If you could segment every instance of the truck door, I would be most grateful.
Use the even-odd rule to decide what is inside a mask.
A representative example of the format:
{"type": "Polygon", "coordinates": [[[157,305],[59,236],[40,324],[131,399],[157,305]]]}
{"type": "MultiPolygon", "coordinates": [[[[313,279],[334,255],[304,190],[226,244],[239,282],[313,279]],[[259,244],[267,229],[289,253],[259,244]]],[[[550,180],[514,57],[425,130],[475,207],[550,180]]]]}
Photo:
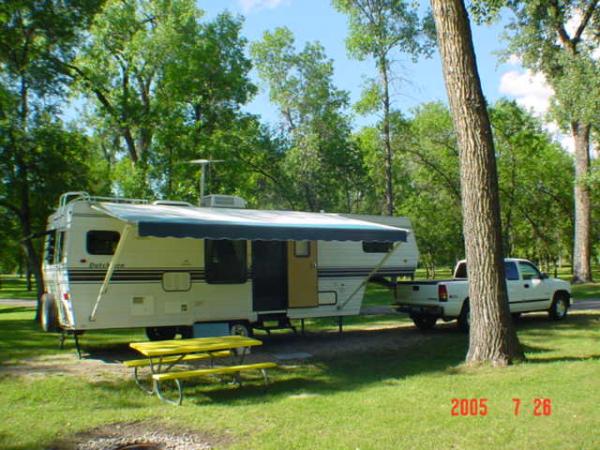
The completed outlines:
{"type": "Polygon", "coordinates": [[[519,272],[516,263],[511,261],[504,261],[507,290],[509,301],[510,312],[517,312],[521,306],[520,301],[523,300],[523,292],[522,283],[519,276],[519,272]]]}
{"type": "Polygon", "coordinates": [[[521,284],[520,288],[522,293],[522,299],[518,302],[519,309],[516,311],[524,311],[541,310],[545,309],[549,306],[550,296],[548,285],[544,282],[538,269],[531,263],[524,261],[518,261],[519,269],[521,276],[521,284]]]}
{"type": "Polygon", "coordinates": [[[288,243],[288,301],[289,308],[295,308],[318,307],[317,265],[317,243],[314,241],[295,241],[288,243]]]}

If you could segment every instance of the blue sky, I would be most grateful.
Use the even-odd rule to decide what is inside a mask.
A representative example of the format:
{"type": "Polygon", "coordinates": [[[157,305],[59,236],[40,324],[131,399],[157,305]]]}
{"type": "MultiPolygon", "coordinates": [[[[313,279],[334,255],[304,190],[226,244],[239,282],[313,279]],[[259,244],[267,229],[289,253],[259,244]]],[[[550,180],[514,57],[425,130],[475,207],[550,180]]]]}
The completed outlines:
{"type": "MultiPolygon", "coordinates": [[[[328,56],[334,60],[336,86],[350,92],[352,102],[358,100],[365,77],[375,76],[374,66],[371,61],[359,62],[348,57],[345,47],[345,40],[348,32],[346,17],[333,8],[329,0],[198,0],[198,4],[206,13],[208,19],[225,10],[245,16],[243,34],[250,42],[260,40],[264,32],[280,26],[287,26],[294,34],[299,49],[308,41],[319,41],[324,47],[328,56]]],[[[496,53],[506,45],[501,41],[502,23],[490,26],[473,26],[473,34],[479,70],[485,96],[490,104],[502,96],[516,98],[528,106],[536,109],[536,105],[522,100],[531,93],[526,83],[531,82],[515,61],[511,64],[500,64],[496,53]]],[[[399,77],[406,80],[398,85],[394,99],[395,107],[406,112],[420,103],[438,100],[447,101],[439,57],[437,51],[431,59],[422,59],[414,64],[405,56],[396,67],[399,77]]],[[[271,105],[264,85],[260,84],[255,72],[253,78],[261,88],[260,92],[246,108],[249,112],[261,115],[264,121],[274,124],[278,121],[276,109],[271,105]]],[[[359,126],[374,121],[373,117],[364,118],[356,117],[354,125],[359,126]]],[[[542,88],[541,97],[547,94],[542,88]]],[[[424,7],[429,3],[422,1],[424,7]]]]}

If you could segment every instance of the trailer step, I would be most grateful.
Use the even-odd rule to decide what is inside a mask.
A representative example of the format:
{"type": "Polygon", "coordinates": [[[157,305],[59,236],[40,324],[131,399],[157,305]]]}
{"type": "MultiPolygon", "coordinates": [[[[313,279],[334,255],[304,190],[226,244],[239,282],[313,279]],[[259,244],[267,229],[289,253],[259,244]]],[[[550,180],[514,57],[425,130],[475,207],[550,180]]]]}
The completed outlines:
{"type": "Polygon", "coordinates": [[[275,319],[266,319],[261,316],[258,322],[252,325],[253,329],[265,331],[269,335],[270,335],[271,330],[291,329],[296,335],[297,331],[296,328],[287,317],[282,317],[275,319]],[[267,324],[264,322],[276,322],[276,324],[272,325],[267,324]]]}

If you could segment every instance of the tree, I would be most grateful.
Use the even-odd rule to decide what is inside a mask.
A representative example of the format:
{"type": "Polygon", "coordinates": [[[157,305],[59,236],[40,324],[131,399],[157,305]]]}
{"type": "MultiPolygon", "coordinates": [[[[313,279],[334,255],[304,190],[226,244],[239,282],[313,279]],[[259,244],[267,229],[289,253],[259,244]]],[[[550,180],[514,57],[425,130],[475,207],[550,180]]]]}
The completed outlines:
{"type": "Polygon", "coordinates": [[[494,365],[506,365],[517,359],[524,358],[516,333],[510,319],[503,261],[499,198],[494,146],[491,129],[477,69],[468,15],[462,0],[431,0],[448,96],[460,151],[461,186],[465,247],[469,270],[469,302],[471,314],[468,363],[489,361],[494,365]]]}
{"type": "Polygon", "coordinates": [[[554,91],[552,113],[563,127],[569,129],[575,145],[575,224],[573,258],[573,282],[585,282],[593,280],[590,264],[591,256],[591,205],[589,181],[590,173],[590,136],[592,124],[598,123],[600,107],[600,62],[592,54],[598,47],[597,32],[600,22],[600,6],[598,0],[526,0],[517,1],[495,0],[482,0],[476,3],[476,12],[483,17],[493,17],[501,7],[506,6],[515,14],[509,26],[509,42],[508,53],[514,53],[521,57],[524,66],[544,74],[554,91]]]}
{"type": "MultiPolygon", "coordinates": [[[[198,193],[197,167],[181,164],[197,157],[225,159],[223,141],[236,139],[234,133],[262,132],[254,119],[239,110],[254,94],[256,89],[249,79],[251,64],[245,53],[246,41],[241,35],[242,20],[225,12],[210,21],[201,21],[203,13],[193,0],[171,0],[158,2],[143,0],[127,1],[109,0],[94,20],[89,40],[76,61],[68,67],[72,77],[78,81],[79,91],[85,95],[91,105],[91,115],[97,134],[108,154],[113,155],[116,190],[125,195],[142,197],[161,196],[196,201],[198,193]]],[[[251,174],[256,172],[251,167],[230,161],[214,171],[223,174],[221,180],[238,179],[237,174],[251,174]]],[[[243,159],[252,161],[254,152],[245,145],[243,159]]]]}
{"type": "MultiPolygon", "coordinates": [[[[100,1],[82,0],[68,2],[49,0],[21,0],[0,3],[0,98],[2,190],[0,194],[0,206],[18,221],[22,246],[27,259],[29,270],[33,272],[37,285],[38,297],[44,292],[38,251],[31,239],[27,239],[35,230],[39,212],[47,209],[35,209],[34,189],[46,180],[52,168],[36,165],[44,159],[37,153],[42,142],[35,135],[48,126],[47,112],[53,109],[53,102],[62,95],[66,80],[62,69],[64,64],[72,59],[74,49],[100,1]]],[[[40,200],[47,201],[48,192],[40,200]]]]}
{"type": "Polygon", "coordinates": [[[318,211],[322,209],[352,212],[356,197],[363,189],[363,167],[360,153],[350,139],[350,121],[344,111],[348,104],[348,93],[333,86],[333,62],[325,56],[323,47],[317,43],[309,43],[299,52],[294,49],[294,37],[287,28],[279,28],[272,32],[266,32],[262,41],[252,44],[251,52],[261,78],[268,84],[270,98],[278,107],[283,120],[282,127],[288,147],[283,162],[283,167],[298,203],[312,211],[318,211]]]}
{"type": "Polygon", "coordinates": [[[558,261],[566,258],[572,248],[573,222],[573,199],[570,193],[573,174],[573,162],[571,157],[543,131],[541,122],[517,105],[514,101],[500,100],[490,108],[490,117],[493,129],[498,167],[504,242],[504,249],[507,255],[517,255],[538,261],[545,269],[552,265],[556,268],[558,261]]]}
{"type": "Polygon", "coordinates": [[[350,34],[346,43],[350,54],[360,60],[370,57],[374,59],[379,75],[378,81],[371,80],[364,92],[358,109],[364,112],[382,111],[381,129],[384,150],[385,198],[385,214],[394,215],[393,162],[392,133],[390,121],[392,103],[391,96],[393,51],[399,51],[411,55],[414,59],[420,55],[429,55],[432,50],[432,40],[433,28],[429,17],[420,21],[413,5],[403,0],[333,0],[334,6],[349,17],[350,34]]]}

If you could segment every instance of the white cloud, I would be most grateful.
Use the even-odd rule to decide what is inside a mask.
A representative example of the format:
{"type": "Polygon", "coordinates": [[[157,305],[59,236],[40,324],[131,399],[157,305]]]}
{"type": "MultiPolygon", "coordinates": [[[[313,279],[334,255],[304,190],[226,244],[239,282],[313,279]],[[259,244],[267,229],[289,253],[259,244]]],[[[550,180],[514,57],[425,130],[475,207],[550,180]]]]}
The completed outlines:
{"type": "Polygon", "coordinates": [[[274,9],[284,4],[288,4],[290,0],[238,0],[238,3],[244,13],[247,14],[251,12],[254,12],[265,9],[274,9]]]}
{"type": "Polygon", "coordinates": [[[522,72],[516,70],[512,70],[503,74],[500,81],[499,91],[504,94],[514,97],[520,105],[535,112],[539,116],[543,115],[548,109],[550,99],[554,93],[552,89],[547,83],[543,74],[537,73],[532,73],[529,69],[522,72]]]}
{"type": "MultiPolygon", "coordinates": [[[[554,92],[550,85],[547,82],[543,74],[539,73],[535,73],[529,70],[512,70],[505,73],[501,76],[499,90],[501,93],[514,98],[519,105],[530,111],[545,122],[544,126],[547,131],[568,151],[572,153],[574,150],[574,145],[571,137],[561,133],[557,124],[553,122],[546,122],[545,117],[549,107],[551,98],[554,92]]],[[[508,59],[514,65],[518,65],[518,57],[508,59]]]]}

